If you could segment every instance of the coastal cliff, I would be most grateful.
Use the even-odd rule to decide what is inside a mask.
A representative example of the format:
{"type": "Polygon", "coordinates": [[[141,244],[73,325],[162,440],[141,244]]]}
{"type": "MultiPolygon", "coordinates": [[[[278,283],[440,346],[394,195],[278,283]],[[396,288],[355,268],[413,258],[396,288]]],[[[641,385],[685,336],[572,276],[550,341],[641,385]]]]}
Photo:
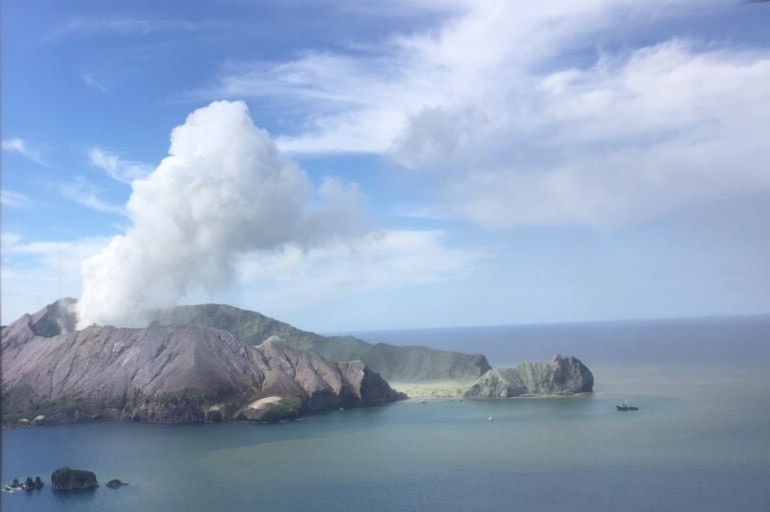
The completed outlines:
{"type": "Polygon", "coordinates": [[[354,337],[326,337],[299,329],[260,314],[224,305],[185,306],[157,313],[147,328],[120,328],[94,325],[76,331],[75,299],[62,299],[33,314],[27,314],[2,330],[2,380],[3,424],[28,424],[57,423],[98,418],[155,422],[277,421],[326,410],[384,404],[406,397],[389,386],[388,381],[411,396],[488,398],[522,396],[565,395],[592,391],[593,375],[577,358],[557,356],[547,363],[522,363],[514,368],[492,369],[484,356],[438,350],[425,347],[371,344],[354,337]]]}
{"type": "Polygon", "coordinates": [[[152,319],[164,325],[194,325],[225,330],[232,333],[236,338],[255,346],[272,337],[277,336],[291,347],[313,352],[327,359],[339,362],[359,360],[388,381],[411,382],[434,381],[451,381],[472,382],[492,368],[485,356],[432,349],[427,347],[397,346],[385,343],[372,344],[352,336],[325,336],[305,331],[258,313],[220,304],[181,306],[167,310],[156,312],[152,319]]]}
{"type": "Polygon", "coordinates": [[[577,358],[558,355],[552,358],[547,362],[524,362],[513,368],[501,368],[491,369],[483,375],[465,392],[465,396],[471,398],[502,398],[526,396],[569,395],[593,391],[594,378],[590,370],[577,358]]]}
{"type": "Polygon", "coordinates": [[[2,394],[4,423],[23,417],[44,416],[46,422],[62,422],[98,418],[158,422],[180,422],[225,421],[236,418],[252,419],[242,410],[258,399],[277,396],[271,420],[333,409],[384,404],[400,398],[382,377],[361,362],[332,362],[315,353],[296,349],[274,336],[255,347],[241,341],[228,331],[200,326],[166,326],[154,323],[146,328],[132,329],[94,325],[79,331],[73,330],[72,301],[62,299],[33,315],[26,315],[4,329],[2,335],[2,394]]]}

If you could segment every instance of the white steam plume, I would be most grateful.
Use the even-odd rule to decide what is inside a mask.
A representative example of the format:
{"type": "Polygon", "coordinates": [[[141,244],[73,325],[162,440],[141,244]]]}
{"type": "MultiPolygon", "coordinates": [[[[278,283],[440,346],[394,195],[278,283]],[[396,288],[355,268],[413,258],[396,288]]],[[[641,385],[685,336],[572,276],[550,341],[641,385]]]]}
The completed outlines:
{"type": "Polygon", "coordinates": [[[217,101],[190,114],[185,123],[172,131],[169,154],[147,178],[135,181],[127,208],[132,224],[125,234],[114,237],[105,250],[85,261],[82,266],[83,294],[78,306],[79,328],[95,323],[123,326],[144,326],[148,310],[174,306],[189,290],[200,289],[213,293],[231,280],[235,256],[247,251],[273,248],[287,242],[308,243],[339,234],[346,226],[344,219],[356,217],[350,213],[360,202],[358,191],[327,180],[316,194],[304,170],[280,155],[267,133],[254,125],[243,102],[217,101]]]}

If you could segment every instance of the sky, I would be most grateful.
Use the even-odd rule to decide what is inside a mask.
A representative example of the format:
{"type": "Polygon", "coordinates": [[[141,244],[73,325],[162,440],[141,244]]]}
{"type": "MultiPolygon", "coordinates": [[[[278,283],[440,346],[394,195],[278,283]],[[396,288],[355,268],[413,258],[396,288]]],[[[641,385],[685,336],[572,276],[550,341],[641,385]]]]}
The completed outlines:
{"type": "Polygon", "coordinates": [[[553,0],[548,2],[451,0],[284,0],[108,1],[0,1],[2,170],[1,319],[3,326],[64,296],[79,298],[79,324],[142,325],[148,311],[173,305],[217,302],[257,311],[307,330],[325,332],[448,326],[566,322],[770,313],[770,3],[729,0],[553,0]]]}

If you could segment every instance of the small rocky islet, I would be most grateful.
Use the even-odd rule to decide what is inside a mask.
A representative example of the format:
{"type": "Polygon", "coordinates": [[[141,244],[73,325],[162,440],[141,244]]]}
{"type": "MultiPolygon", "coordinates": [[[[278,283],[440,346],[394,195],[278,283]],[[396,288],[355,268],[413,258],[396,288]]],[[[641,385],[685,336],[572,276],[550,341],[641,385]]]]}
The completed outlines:
{"type": "Polygon", "coordinates": [[[258,313],[218,304],[178,307],[156,313],[146,328],[122,328],[94,325],[76,331],[75,299],[61,299],[34,314],[27,314],[1,330],[3,426],[30,426],[100,419],[165,423],[245,421],[254,422],[276,422],[325,411],[383,405],[408,397],[390,387],[389,382],[457,382],[466,398],[503,398],[519,396],[568,395],[593,391],[593,374],[575,357],[556,356],[546,363],[523,363],[513,368],[492,368],[484,355],[367,342],[351,336],[327,337],[301,330],[258,313]]]}
{"type": "MultiPolygon", "coordinates": [[[[96,489],[99,485],[95,473],[89,470],[75,469],[68,467],[62,467],[55,470],[51,475],[51,480],[50,489],[55,492],[64,492],[87,491],[96,489]]],[[[2,488],[2,492],[10,492],[25,491],[29,492],[42,490],[46,486],[39,475],[32,479],[29,475],[23,483],[17,478],[7,485],[2,488]]],[[[116,479],[111,479],[105,486],[112,488],[117,488],[129,484],[116,479]]]]}
{"type": "Polygon", "coordinates": [[[40,476],[36,476],[34,480],[31,476],[27,476],[25,482],[21,482],[18,478],[14,478],[11,483],[2,487],[2,492],[30,491],[38,490],[42,489],[45,485],[40,476]]]}

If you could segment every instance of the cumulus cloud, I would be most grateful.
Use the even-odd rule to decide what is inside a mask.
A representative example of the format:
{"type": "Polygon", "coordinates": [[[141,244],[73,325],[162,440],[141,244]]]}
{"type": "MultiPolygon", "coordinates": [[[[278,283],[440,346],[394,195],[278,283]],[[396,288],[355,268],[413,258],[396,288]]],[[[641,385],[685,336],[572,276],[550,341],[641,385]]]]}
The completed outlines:
{"type": "Polygon", "coordinates": [[[82,268],[83,292],[79,305],[80,326],[99,323],[123,326],[143,325],[147,310],[172,306],[189,292],[200,290],[213,294],[232,279],[236,257],[255,250],[268,250],[290,243],[308,246],[351,234],[356,228],[345,221],[355,217],[363,196],[354,188],[328,180],[317,192],[304,171],[280,154],[266,132],[255,127],[243,102],[217,101],[190,114],[184,123],[173,130],[169,154],[149,176],[134,181],[127,209],[132,225],[124,234],[114,237],[105,250],[85,261],[82,268]]]}
{"type": "MultiPolygon", "coordinates": [[[[485,224],[498,227],[516,224],[609,224],[633,222],[664,214],[677,208],[731,195],[770,188],[769,159],[763,149],[762,126],[770,114],[770,93],[762,84],[770,80],[770,55],[761,56],[747,52],[700,51],[679,40],[636,51],[629,59],[614,63],[602,62],[588,70],[562,72],[543,77],[532,101],[537,121],[529,123],[523,119],[499,125],[493,122],[478,131],[463,130],[461,122],[452,124],[460,133],[451,134],[454,140],[470,137],[471,143],[456,151],[471,161],[473,171],[463,175],[462,186],[451,190],[458,211],[485,224]],[[466,150],[474,145],[489,149],[475,157],[466,150]],[[520,136],[510,137],[509,125],[524,131],[520,136]]],[[[432,164],[447,167],[454,166],[441,154],[433,158],[432,164]]]]}
{"type": "Polygon", "coordinates": [[[394,35],[376,50],[305,54],[292,61],[228,67],[213,92],[263,98],[270,97],[292,106],[293,114],[303,118],[302,129],[276,138],[280,148],[297,153],[356,151],[387,155],[405,167],[430,177],[444,194],[440,203],[420,208],[474,221],[493,228],[538,224],[597,224],[637,222],[712,199],[770,188],[769,160],[762,140],[770,110],[770,51],[723,45],[716,41],[688,41],[669,36],[634,47],[633,26],[650,26],[669,17],[698,14],[699,10],[724,7],[721,0],[698,2],[687,0],[645,2],[594,0],[586,2],[417,2],[426,9],[444,5],[447,15],[428,31],[394,35]]]}

